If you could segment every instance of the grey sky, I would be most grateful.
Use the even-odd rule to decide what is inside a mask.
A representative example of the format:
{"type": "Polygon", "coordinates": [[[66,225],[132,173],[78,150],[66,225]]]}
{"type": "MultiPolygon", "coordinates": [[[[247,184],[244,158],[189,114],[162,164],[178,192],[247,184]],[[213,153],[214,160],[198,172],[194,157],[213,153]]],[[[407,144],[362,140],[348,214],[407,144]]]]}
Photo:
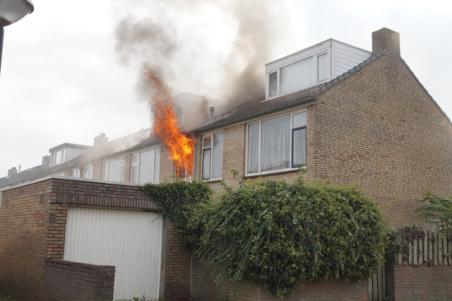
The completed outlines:
{"type": "MultiPolygon", "coordinates": [[[[92,0],[67,1],[35,0],[35,12],[18,23],[6,28],[2,68],[0,79],[0,137],[1,145],[0,176],[6,175],[7,169],[20,164],[23,169],[40,164],[41,157],[47,153],[49,148],[64,142],[91,144],[94,136],[104,131],[112,139],[150,126],[149,113],[146,103],[138,100],[136,92],[137,68],[132,64],[125,66],[121,63],[115,50],[114,30],[117,23],[123,18],[130,15],[145,16],[149,14],[171,20],[174,30],[182,32],[177,41],[185,47],[180,55],[185,56],[182,68],[176,70],[181,77],[187,72],[193,75],[201,71],[214,79],[221,76],[221,58],[226,57],[235,33],[234,20],[215,5],[199,7],[191,13],[189,4],[181,11],[167,10],[160,0],[148,1],[132,0],[128,1],[92,0]],[[202,65],[204,58],[209,62],[217,62],[202,65]]],[[[452,80],[452,61],[448,58],[452,53],[452,4],[448,1],[397,1],[393,0],[367,1],[360,0],[332,1],[311,0],[313,1],[275,1],[275,8],[280,8],[277,15],[269,21],[285,27],[277,36],[268,36],[269,42],[274,44],[269,61],[331,37],[370,50],[371,46],[370,32],[386,26],[401,33],[402,56],[446,113],[452,117],[452,93],[448,86],[452,80]]],[[[215,93],[215,82],[184,81],[178,89],[215,93]]],[[[254,0],[257,6],[261,2],[254,0]]]]}

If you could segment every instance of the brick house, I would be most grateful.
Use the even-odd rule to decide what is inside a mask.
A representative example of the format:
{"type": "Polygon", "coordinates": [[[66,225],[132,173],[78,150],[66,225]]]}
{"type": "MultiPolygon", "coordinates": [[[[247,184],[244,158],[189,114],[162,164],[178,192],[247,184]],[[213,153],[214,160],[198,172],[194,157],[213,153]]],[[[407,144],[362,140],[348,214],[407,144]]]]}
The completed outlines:
{"type": "MultiPolygon", "coordinates": [[[[196,129],[199,145],[198,162],[199,178],[209,181],[214,188],[219,179],[234,187],[243,179],[263,178],[291,180],[298,176],[299,165],[305,168],[307,178],[345,184],[355,184],[367,195],[376,201],[386,220],[393,228],[423,223],[416,211],[419,201],[427,191],[440,195],[452,195],[452,126],[449,119],[437,104],[400,56],[399,34],[388,29],[382,29],[372,34],[372,54],[334,40],[324,42],[266,65],[266,95],[262,99],[239,106],[225,116],[196,129]],[[336,71],[353,58],[360,62],[345,71],[336,71]],[[306,76],[312,76],[309,82],[293,82],[292,76],[306,76]],[[216,140],[218,146],[220,155],[215,155],[216,140]]],[[[333,289],[313,289],[313,300],[333,300],[330,294],[334,294],[334,300],[362,300],[350,296],[361,289],[357,283],[353,288],[347,284],[333,289]]],[[[408,298],[406,294],[410,289],[399,288],[396,292],[396,300],[448,300],[452,298],[452,291],[435,297],[423,295],[420,288],[408,298]]],[[[444,292],[444,288],[451,285],[452,269],[448,267],[438,267],[435,274],[445,276],[437,291],[444,292]]],[[[199,288],[194,280],[195,296],[202,296],[201,300],[209,300],[208,292],[202,288],[206,278],[199,277],[199,288]]],[[[310,300],[311,285],[307,285],[294,295],[293,300],[304,296],[303,300],[310,300]]],[[[269,300],[257,287],[251,300],[269,300]]],[[[430,270],[419,283],[436,283],[430,270]]],[[[398,275],[411,273],[401,267],[396,267],[396,285],[402,277],[398,275]]],[[[238,300],[248,300],[243,297],[234,297],[238,300]]],[[[226,289],[226,296],[232,290],[226,289]]]]}
{"type": "MultiPolygon", "coordinates": [[[[367,195],[376,201],[386,220],[394,228],[422,222],[416,213],[417,201],[428,191],[441,195],[452,195],[452,126],[448,118],[413,73],[400,55],[399,34],[386,28],[372,33],[372,52],[331,39],[265,65],[265,95],[260,99],[239,105],[226,114],[215,118],[194,130],[197,139],[194,179],[208,182],[213,189],[220,189],[220,180],[235,187],[244,179],[279,179],[289,181],[297,177],[299,168],[305,168],[307,178],[356,185],[367,195]]],[[[58,270],[54,262],[43,262],[42,258],[65,259],[66,220],[71,207],[110,208],[158,212],[158,208],[151,208],[133,203],[126,206],[122,204],[131,199],[144,199],[127,184],[156,183],[175,180],[174,169],[158,139],[154,137],[148,138],[148,131],[142,131],[128,137],[108,142],[105,136],[96,137],[93,147],[65,144],[52,148],[50,157],[45,157],[41,166],[20,172],[11,169],[8,177],[0,179],[0,190],[3,186],[3,203],[15,204],[23,194],[32,196],[32,202],[46,203],[38,191],[44,186],[50,205],[44,209],[44,217],[37,213],[32,217],[43,223],[42,237],[47,237],[46,252],[34,245],[41,252],[36,264],[39,277],[30,283],[30,287],[43,287],[38,283],[49,283],[53,276],[48,270],[58,270]],[[107,202],[89,200],[102,198],[105,190],[112,191],[107,202]],[[55,224],[63,225],[55,236],[48,236],[55,224]],[[81,180],[44,179],[55,176],[67,176],[81,180]],[[60,220],[53,218],[52,207],[58,208],[60,220]],[[71,192],[66,198],[61,196],[66,188],[71,192]],[[80,199],[73,194],[89,196],[80,199]],[[103,182],[115,182],[123,184],[107,184],[103,182]],[[119,195],[115,202],[114,192],[119,195]]],[[[163,230],[160,294],[171,300],[190,293],[197,300],[275,300],[266,290],[249,283],[226,283],[214,284],[209,269],[191,257],[171,225],[166,220],[163,230]]],[[[451,300],[452,293],[448,287],[452,285],[451,266],[423,268],[422,276],[408,267],[395,267],[395,300],[451,300]]],[[[367,281],[355,282],[331,281],[305,284],[287,300],[369,300],[367,281]]],[[[3,220],[10,222],[11,214],[19,214],[21,206],[7,213],[8,206],[0,209],[0,226],[3,220]]],[[[0,239],[0,261],[2,244],[12,243],[15,236],[9,241],[0,239]]],[[[0,286],[9,275],[0,273],[0,286]]],[[[20,260],[11,254],[8,260],[20,260]]]]}

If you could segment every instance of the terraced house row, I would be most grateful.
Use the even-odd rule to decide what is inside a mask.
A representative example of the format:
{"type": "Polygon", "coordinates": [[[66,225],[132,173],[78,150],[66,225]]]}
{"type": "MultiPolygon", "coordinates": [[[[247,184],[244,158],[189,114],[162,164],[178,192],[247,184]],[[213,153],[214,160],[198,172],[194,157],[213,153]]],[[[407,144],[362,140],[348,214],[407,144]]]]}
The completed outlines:
{"type": "MultiPolygon", "coordinates": [[[[440,195],[452,195],[452,126],[449,119],[401,57],[399,34],[384,27],[372,34],[372,52],[332,39],[327,40],[269,63],[265,65],[265,88],[262,98],[243,103],[222,116],[206,116],[206,121],[191,132],[196,138],[194,179],[208,182],[213,189],[221,189],[220,180],[235,187],[244,179],[264,178],[291,181],[298,177],[300,168],[304,168],[308,179],[355,185],[376,202],[388,223],[395,228],[422,222],[416,211],[424,193],[431,192],[440,195]]],[[[214,284],[207,269],[194,260],[171,224],[161,216],[159,209],[139,192],[136,185],[176,180],[175,170],[163,144],[149,130],[145,130],[110,142],[105,135],[96,136],[93,147],[66,143],[50,149],[50,155],[43,158],[42,165],[20,172],[14,168],[0,182],[2,193],[0,212],[0,260],[4,267],[0,271],[0,288],[9,287],[27,300],[47,300],[29,296],[43,296],[47,288],[63,275],[73,275],[75,268],[87,275],[109,273],[98,266],[116,264],[114,289],[102,287],[99,291],[114,292],[114,299],[129,298],[140,295],[171,300],[190,295],[196,300],[222,300],[219,296],[233,300],[275,300],[266,290],[249,283],[235,283],[214,284]],[[17,238],[31,242],[18,260],[15,248],[20,248],[17,238]],[[127,256],[111,251],[108,256],[99,256],[106,245],[112,250],[127,250],[127,256]],[[29,272],[25,280],[20,265],[27,265],[29,272]],[[25,215],[28,221],[18,222],[17,216],[25,215]]],[[[396,266],[393,272],[395,300],[452,300],[452,273],[450,265],[429,267],[396,266]]],[[[305,285],[292,295],[289,300],[375,300],[368,282],[325,281],[305,285]]],[[[67,296],[78,289],[66,284],[67,296]]],[[[187,113],[182,119],[190,120],[187,113]]]]}

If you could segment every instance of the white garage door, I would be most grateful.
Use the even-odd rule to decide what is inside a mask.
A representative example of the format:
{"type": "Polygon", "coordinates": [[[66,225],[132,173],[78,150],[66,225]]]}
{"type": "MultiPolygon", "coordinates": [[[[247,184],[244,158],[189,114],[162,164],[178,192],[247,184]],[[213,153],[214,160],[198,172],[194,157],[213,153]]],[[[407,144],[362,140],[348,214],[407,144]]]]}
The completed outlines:
{"type": "Polygon", "coordinates": [[[114,265],[116,270],[114,293],[114,299],[130,299],[137,297],[145,296],[151,300],[159,298],[162,239],[162,218],[160,214],[148,212],[79,208],[69,208],[65,242],[64,260],[101,265],[114,265]]]}

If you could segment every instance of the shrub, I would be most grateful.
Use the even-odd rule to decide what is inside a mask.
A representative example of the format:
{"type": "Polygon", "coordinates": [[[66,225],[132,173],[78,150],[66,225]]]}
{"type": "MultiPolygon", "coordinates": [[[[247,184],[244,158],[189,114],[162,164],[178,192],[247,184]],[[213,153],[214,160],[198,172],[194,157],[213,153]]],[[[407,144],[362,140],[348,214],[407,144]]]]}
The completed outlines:
{"type": "Polygon", "coordinates": [[[11,296],[5,295],[1,293],[0,294],[0,301],[13,301],[13,298],[11,296]]]}
{"type": "Polygon", "coordinates": [[[149,186],[145,189],[157,202],[166,207],[165,212],[187,236],[197,257],[210,263],[219,276],[239,280],[248,280],[264,286],[278,296],[285,296],[303,282],[328,279],[345,279],[354,280],[366,278],[374,272],[383,261],[386,239],[386,233],[381,216],[374,204],[354,188],[319,183],[315,184],[305,184],[300,180],[293,184],[270,181],[245,185],[237,190],[227,190],[220,201],[213,206],[205,185],[197,183],[185,184],[163,184],[163,186],[149,186]],[[192,193],[183,192],[184,189],[201,192],[199,199],[192,193]],[[169,196],[170,191],[176,191],[175,196],[169,196]],[[171,203],[171,199],[178,203],[171,203]]]}

